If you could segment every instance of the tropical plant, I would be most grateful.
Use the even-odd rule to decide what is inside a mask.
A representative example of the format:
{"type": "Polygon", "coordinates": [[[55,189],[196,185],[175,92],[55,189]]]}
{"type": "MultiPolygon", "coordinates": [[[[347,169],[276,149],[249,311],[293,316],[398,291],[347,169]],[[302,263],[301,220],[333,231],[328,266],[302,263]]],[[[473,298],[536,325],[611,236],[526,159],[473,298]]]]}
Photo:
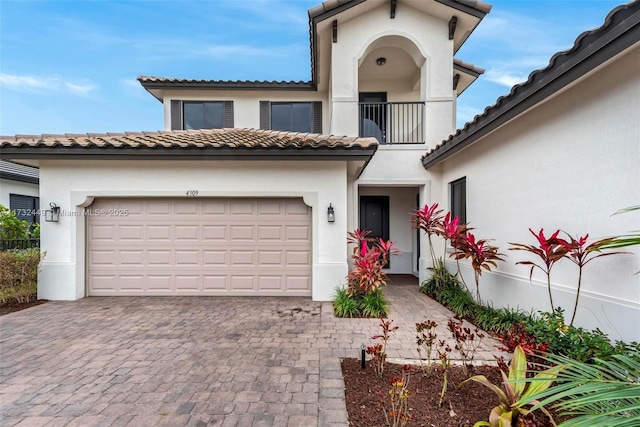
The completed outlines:
{"type": "Polygon", "coordinates": [[[349,296],[363,295],[372,293],[382,286],[386,284],[386,274],[383,270],[391,255],[395,255],[398,251],[394,248],[392,242],[379,239],[369,238],[370,230],[356,230],[348,233],[348,243],[354,244],[354,249],[352,257],[353,261],[353,269],[347,274],[347,287],[346,291],[349,296]]]}
{"type": "Polygon", "coordinates": [[[578,306],[580,294],[583,269],[589,262],[597,258],[612,255],[626,253],[617,251],[603,253],[602,250],[613,243],[619,237],[611,237],[598,240],[587,245],[588,235],[580,237],[574,237],[565,232],[567,236],[568,240],[558,239],[559,243],[566,248],[567,252],[565,257],[578,266],[579,271],[575,302],[570,325],[573,325],[578,306]]]}
{"type": "Polygon", "coordinates": [[[438,204],[434,203],[431,207],[427,204],[422,209],[418,209],[412,214],[413,218],[412,220],[414,228],[425,232],[429,242],[429,246],[432,263],[432,267],[437,265],[437,260],[432,242],[432,235],[436,235],[439,234],[442,227],[442,210],[438,209],[438,204]]]}
{"type": "Polygon", "coordinates": [[[474,276],[476,287],[476,299],[478,304],[481,305],[481,298],[479,288],[479,279],[484,269],[491,272],[491,266],[497,267],[497,261],[504,261],[503,256],[505,255],[498,252],[498,248],[487,244],[488,240],[476,240],[476,238],[469,230],[456,240],[455,251],[450,255],[457,260],[464,258],[470,258],[472,266],[474,270],[474,276]]]}
{"type": "Polygon", "coordinates": [[[337,287],[333,301],[334,314],[339,317],[360,317],[360,316],[377,318],[385,316],[388,310],[388,303],[380,288],[368,294],[350,296],[345,287],[337,287]]]}
{"type": "Polygon", "coordinates": [[[342,287],[337,287],[335,296],[333,302],[334,314],[339,317],[356,317],[360,315],[360,308],[357,299],[350,296],[347,292],[346,288],[342,287]]]}
{"type": "Polygon", "coordinates": [[[426,294],[433,295],[440,289],[451,287],[458,287],[458,279],[445,268],[443,260],[438,260],[437,265],[433,267],[429,267],[432,273],[430,278],[425,281],[421,286],[421,291],[426,294]]]}
{"type": "Polygon", "coordinates": [[[542,264],[537,264],[532,261],[520,261],[515,264],[531,265],[530,274],[530,282],[532,279],[533,272],[536,267],[546,275],[547,281],[548,294],[552,311],[555,311],[551,289],[551,271],[556,262],[560,261],[567,253],[568,249],[559,242],[558,236],[560,230],[555,231],[548,239],[545,235],[542,228],[537,235],[532,229],[528,229],[538,241],[538,246],[516,243],[509,243],[513,246],[508,250],[523,250],[531,253],[537,256],[542,260],[542,264]]]}
{"type": "Polygon", "coordinates": [[[617,354],[606,360],[596,358],[591,363],[580,362],[561,355],[549,355],[547,360],[561,367],[556,374],[554,385],[536,392],[520,399],[517,404],[539,401],[531,408],[534,410],[545,405],[551,405],[563,415],[571,417],[559,425],[563,427],[634,427],[640,425],[640,353],[636,352],[631,354],[617,354]]]}
{"type": "Polygon", "coordinates": [[[421,362],[423,360],[422,353],[424,351],[426,355],[426,372],[427,376],[430,376],[432,371],[432,362],[431,358],[433,346],[437,337],[435,329],[438,325],[435,321],[427,320],[423,322],[415,324],[416,328],[416,341],[418,354],[421,362]]]}
{"type": "Polygon", "coordinates": [[[391,378],[391,389],[387,390],[390,404],[390,409],[386,410],[386,404],[380,391],[378,393],[380,400],[380,405],[383,409],[386,422],[388,427],[404,427],[412,418],[409,412],[408,400],[410,395],[408,388],[411,372],[411,365],[406,364],[402,368],[402,377],[395,377],[391,378]]]}
{"type": "Polygon", "coordinates": [[[443,381],[441,390],[439,398],[438,406],[441,407],[444,401],[444,397],[445,397],[448,386],[448,375],[449,369],[451,365],[451,361],[450,357],[451,349],[447,342],[444,340],[439,340],[436,344],[436,350],[440,364],[443,369],[443,381]]]}
{"type": "Polygon", "coordinates": [[[379,318],[385,316],[388,310],[388,303],[381,290],[379,288],[372,292],[358,297],[358,304],[360,313],[367,317],[374,317],[379,318]]]}
{"type": "Polygon", "coordinates": [[[553,367],[537,373],[532,379],[527,379],[527,361],[525,353],[521,346],[517,346],[514,351],[509,366],[508,372],[501,370],[504,390],[490,382],[484,375],[473,376],[462,382],[459,387],[468,382],[472,381],[482,384],[494,392],[499,398],[499,405],[492,409],[489,416],[489,421],[478,421],[473,427],[485,426],[492,427],[509,427],[522,425],[521,416],[527,415],[534,410],[526,407],[533,407],[540,410],[556,425],[550,413],[532,397],[538,393],[550,387],[556,377],[560,367],[553,367]]]}
{"type": "Polygon", "coordinates": [[[476,352],[481,343],[481,342],[485,335],[475,326],[473,330],[469,327],[465,326],[462,319],[451,318],[448,322],[447,326],[456,342],[454,347],[459,353],[465,377],[469,377],[470,374],[473,367],[472,363],[476,352]]]}
{"type": "Polygon", "coordinates": [[[380,321],[381,335],[373,335],[372,339],[377,340],[381,340],[381,342],[367,348],[366,353],[373,356],[372,360],[375,372],[381,379],[383,375],[386,358],[386,348],[391,332],[395,332],[400,327],[396,326],[391,326],[392,320],[385,321],[381,316],[380,321]]]}

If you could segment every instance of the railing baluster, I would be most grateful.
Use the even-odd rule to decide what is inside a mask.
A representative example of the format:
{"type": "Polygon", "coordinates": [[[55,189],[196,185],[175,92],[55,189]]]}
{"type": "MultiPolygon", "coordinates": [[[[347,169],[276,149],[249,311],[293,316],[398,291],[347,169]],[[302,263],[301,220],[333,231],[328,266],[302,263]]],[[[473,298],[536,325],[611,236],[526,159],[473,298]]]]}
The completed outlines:
{"type": "Polygon", "coordinates": [[[362,137],[374,137],[378,138],[381,144],[391,144],[395,143],[406,144],[419,144],[424,143],[425,134],[424,125],[425,102],[361,102],[359,105],[359,135],[362,137]]]}

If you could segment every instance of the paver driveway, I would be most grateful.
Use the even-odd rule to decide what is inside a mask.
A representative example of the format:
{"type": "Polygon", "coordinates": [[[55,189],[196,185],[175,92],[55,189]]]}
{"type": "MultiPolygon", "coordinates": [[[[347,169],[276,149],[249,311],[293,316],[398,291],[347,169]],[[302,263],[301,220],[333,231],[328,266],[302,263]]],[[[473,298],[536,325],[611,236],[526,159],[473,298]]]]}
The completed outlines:
{"type": "MultiPolygon", "coordinates": [[[[338,319],[333,316],[331,303],[312,302],[310,298],[160,297],[133,297],[99,298],[94,297],[71,302],[52,302],[0,317],[0,426],[230,426],[343,427],[348,425],[339,357],[357,357],[361,343],[371,344],[371,335],[379,333],[378,319],[338,319]]],[[[414,337],[415,323],[430,318],[444,325],[452,313],[418,292],[416,278],[405,278],[384,289],[391,303],[389,317],[400,328],[389,342],[388,353],[391,358],[416,358],[414,337]]],[[[479,352],[479,358],[491,360],[496,352],[493,340],[486,338],[479,352]]]]}
{"type": "Polygon", "coordinates": [[[321,304],[306,298],[117,297],[113,298],[88,298],[73,302],[52,302],[0,318],[2,325],[0,378],[2,383],[0,398],[1,425],[155,426],[203,426],[207,425],[240,426],[307,426],[344,424],[346,416],[341,398],[342,388],[340,368],[336,362],[324,367],[327,398],[321,397],[326,410],[319,414],[320,349],[329,347],[329,333],[320,329],[321,304]]]}

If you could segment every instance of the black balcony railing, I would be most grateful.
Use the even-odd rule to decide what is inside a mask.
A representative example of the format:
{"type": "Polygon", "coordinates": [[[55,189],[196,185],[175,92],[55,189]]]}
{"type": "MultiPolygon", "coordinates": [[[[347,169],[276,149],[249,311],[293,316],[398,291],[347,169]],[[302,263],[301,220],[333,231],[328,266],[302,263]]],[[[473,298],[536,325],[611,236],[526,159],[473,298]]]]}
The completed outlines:
{"type": "Polygon", "coordinates": [[[4,239],[0,241],[0,251],[4,251],[16,249],[23,249],[40,248],[40,239],[4,239]]]}
{"type": "Polygon", "coordinates": [[[361,102],[359,105],[359,136],[364,137],[376,137],[381,144],[417,144],[425,142],[424,129],[424,102],[361,102]]]}

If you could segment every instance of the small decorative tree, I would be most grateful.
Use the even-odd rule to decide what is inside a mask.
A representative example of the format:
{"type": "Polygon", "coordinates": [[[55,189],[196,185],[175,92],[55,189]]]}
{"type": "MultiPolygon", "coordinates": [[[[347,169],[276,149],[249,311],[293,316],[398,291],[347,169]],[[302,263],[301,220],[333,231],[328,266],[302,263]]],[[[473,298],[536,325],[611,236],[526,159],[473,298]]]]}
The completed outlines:
{"type": "Polygon", "coordinates": [[[491,271],[491,266],[497,267],[497,261],[504,261],[503,256],[505,255],[498,252],[498,248],[487,244],[488,240],[476,240],[475,236],[469,231],[468,231],[456,240],[455,252],[450,255],[457,260],[470,257],[472,266],[474,270],[474,276],[476,287],[476,300],[479,306],[482,302],[479,289],[479,279],[482,274],[483,270],[491,271]]]}
{"type": "Polygon", "coordinates": [[[427,235],[432,263],[434,269],[437,265],[437,260],[433,246],[432,239],[432,235],[438,235],[442,229],[443,211],[438,209],[438,204],[434,202],[433,206],[425,205],[422,209],[418,209],[412,214],[413,218],[412,220],[414,229],[423,230],[427,235]]]}
{"type": "Polygon", "coordinates": [[[555,311],[552,297],[550,276],[553,266],[566,255],[568,251],[567,247],[562,245],[557,237],[560,231],[555,231],[548,239],[545,235],[542,228],[537,235],[533,230],[528,229],[538,241],[538,246],[515,243],[510,243],[513,247],[508,250],[522,250],[527,251],[539,257],[542,261],[541,265],[531,261],[520,261],[515,264],[531,265],[530,274],[530,282],[532,279],[532,275],[535,268],[541,270],[547,276],[547,285],[549,298],[552,312],[555,311]]]}
{"type": "Polygon", "coordinates": [[[367,237],[371,232],[368,230],[361,230],[357,229],[348,233],[348,243],[355,244],[352,256],[354,267],[347,275],[347,292],[349,296],[365,295],[375,292],[378,288],[386,284],[387,275],[383,270],[391,255],[397,254],[397,249],[393,247],[393,242],[367,237]]]}

